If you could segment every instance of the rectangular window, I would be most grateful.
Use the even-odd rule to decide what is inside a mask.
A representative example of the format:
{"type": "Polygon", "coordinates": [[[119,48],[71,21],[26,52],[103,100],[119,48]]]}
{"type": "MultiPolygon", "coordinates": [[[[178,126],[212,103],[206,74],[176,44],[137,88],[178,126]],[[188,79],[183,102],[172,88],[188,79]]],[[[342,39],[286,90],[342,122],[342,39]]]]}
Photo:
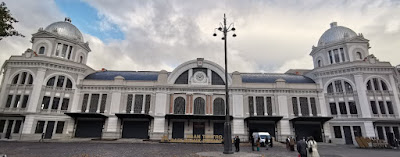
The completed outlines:
{"type": "Polygon", "coordinates": [[[356,137],[362,137],[362,133],[361,128],[360,126],[353,126],[353,130],[355,138],[356,137]]]}
{"type": "Polygon", "coordinates": [[[6,120],[0,120],[0,133],[3,133],[4,128],[6,120]]]}
{"type": "Polygon", "coordinates": [[[254,114],[254,110],[253,97],[251,96],[248,97],[249,108],[249,112],[250,116],[253,116],[254,114]]]}
{"type": "Polygon", "coordinates": [[[67,59],[70,59],[72,55],[72,48],[74,47],[70,46],[69,49],[69,51],[67,59]]]}
{"type": "Polygon", "coordinates": [[[20,131],[21,126],[22,122],[21,120],[16,120],[16,122],[14,128],[13,133],[19,133],[20,131]]]}
{"type": "Polygon", "coordinates": [[[386,114],[385,106],[384,105],[383,101],[380,101],[378,102],[381,114],[386,114]]]}
{"type": "Polygon", "coordinates": [[[69,102],[69,98],[63,98],[62,107],[61,105],[61,110],[68,110],[69,102]]]}
{"type": "Polygon", "coordinates": [[[48,109],[49,107],[50,101],[50,97],[46,96],[44,96],[42,101],[41,108],[42,109],[48,109]]]}
{"type": "MultiPolygon", "coordinates": [[[[400,139],[400,133],[399,133],[399,128],[398,127],[393,127],[393,132],[394,132],[394,135],[396,139],[400,139]]],[[[0,126],[0,129],[1,129],[1,126],[0,126]]],[[[1,125],[1,124],[0,124],[1,125]]]]}
{"type": "Polygon", "coordinates": [[[348,102],[350,111],[350,114],[358,114],[357,109],[355,102],[348,102]]]}
{"type": "Polygon", "coordinates": [[[13,107],[16,108],[20,105],[20,101],[21,95],[16,95],[16,98],[15,98],[13,107]]]}
{"type": "Polygon", "coordinates": [[[340,53],[342,58],[342,62],[346,61],[345,60],[345,56],[344,49],[342,48],[340,48],[340,53]]]}
{"type": "Polygon", "coordinates": [[[331,115],[337,115],[337,112],[336,103],[329,103],[330,105],[331,115]]]}
{"type": "Polygon", "coordinates": [[[333,50],[335,61],[337,63],[341,62],[340,61],[339,54],[338,55],[338,50],[336,49],[333,50]]]}
{"type": "Polygon", "coordinates": [[[63,121],[58,121],[57,123],[56,130],[56,134],[62,134],[63,133],[64,125],[65,122],[63,121]]]}
{"type": "Polygon", "coordinates": [[[90,104],[89,111],[90,113],[94,113],[97,112],[97,108],[99,100],[99,98],[100,94],[92,94],[90,104]]]}
{"type": "Polygon", "coordinates": [[[64,44],[63,45],[63,49],[61,55],[62,58],[65,58],[66,56],[68,45],[64,44]]]}
{"type": "Polygon", "coordinates": [[[81,112],[85,112],[86,110],[87,105],[89,97],[89,94],[84,94],[83,100],[82,103],[81,112]]]}
{"type": "Polygon", "coordinates": [[[55,56],[59,56],[60,52],[61,54],[62,44],[60,43],[58,43],[56,48],[56,52],[55,56]]]}
{"type": "Polygon", "coordinates": [[[7,101],[6,104],[6,108],[9,108],[11,106],[13,95],[8,95],[7,101]]]}
{"type": "Polygon", "coordinates": [[[389,114],[394,114],[393,106],[391,102],[392,101],[388,101],[386,102],[389,114]]]}
{"type": "Polygon", "coordinates": [[[383,128],[380,126],[375,127],[377,128],[378,136],[379,139],[384,140],[385,139],[384,136],[383,128]]]}
{"type": "Polygon", "coordinates": [[[133,94],[132,96],[132,94],[128,94],[127,99],[126,110],[127,114],[128,112],[129,114],[132,109],[133,94]]]}
{"type": "Polygon", "coordinates": [[[29,96],[30,95],[25,95],[24,94],[22,103],[21,108],[26,108],[28,102],[29,96]]]}
{"type": "Polygon", "coordinates": [[[100,108],[100,113],[104,113],[105,111],[107,99],[107,94],[102,94],[102,96],[100,108]]]}
{"type": "Polygon", "coordinates": [[[334,130],[335,139],[336,138],[342,138],[341,127],[339,126],[333,126],[334,130]]]}
{"type": "Polygon", "coordinates": [[[328,51],[330,62],[332,65],[333,63],[333,59],[331,51],[328,51]]]}
{"type": "Polygon", "coordinates": [[[65,77],[63,76],[58,76],[57,85],[57,87],[63,87],[65,77]]]}
{"type": "Polygon", "coordinates": [[[299,98],[300,100],[300,104],[301,112],[302,116],[309,116],[309,110],[308,101],[307,97],[301,97],[299,98]]]}
{"type": "Polygon", "coordinates": [[[256,105],[257,115],[264,115],[265,111],[264,108],[264,97],[256,97],[256,105]]]}
{"type": "Polygon", "coordinates": [[[146,95],[145,106],[145,113],[148,114],[150,109],[151,95],[146,95]]]}
{"type": "Polygon", "coordinates": [[[370,103],[373,114],[378,114],[377,107],[376,106],[376,102],[374,101],[370,101],[370,103]]]}
{"type": "Polygon", "coordinates": [[[60,102],[60,98],[56,97],[55,98],[54,96],[52,105],[51,109],[56,110],[58,109],[59,103],[60,102]]]}
{"type": "Polygon", "coordinates": [[[341,115],[342,114],[347,114],[347,111],[346,107],[345,102],[339,102],[339,107],[341,115]]]}
{"type": "Polygon", "coordinates": [[[310,98],[311,107],[312,111],[312,114],[315,116],[317,116],[317,109],[316,105],[315,98],[311,97],[313,98],[310,98]]]}
{"type": "Polygon", "coordinates": [[[143,95],[140,95],[136,94],[135,97],[134,109],[134,113],[141,113],[142,109],[143,101],[143,95]]]}
{"type": "Polygon", "coordinates": [[[292,100],[293,112],[295,116],[298,116],[299,114],[298,110],[297,97],[292,97],[292,100]]]}
{"type": "Polygon", "coordinates": [[[38,121],[36,126],[35,133],[41,133],[39,134],[43,133],[43,132],[45,121],[38,121]]]}
{"type": "Polygon", "coordinates": [[[336,82],[335,80],[335,88],[337,93],[342,93],[343,91],[342,85],[342,81],[341,80],[337,80],[336,82]]]}
{"type": "Polygon", "coordinates": [[[272,115],[272,104],[271,97],[266,97],[267,99],[266,98],[267,104],[267,111],[268,115],[272,115]]]}

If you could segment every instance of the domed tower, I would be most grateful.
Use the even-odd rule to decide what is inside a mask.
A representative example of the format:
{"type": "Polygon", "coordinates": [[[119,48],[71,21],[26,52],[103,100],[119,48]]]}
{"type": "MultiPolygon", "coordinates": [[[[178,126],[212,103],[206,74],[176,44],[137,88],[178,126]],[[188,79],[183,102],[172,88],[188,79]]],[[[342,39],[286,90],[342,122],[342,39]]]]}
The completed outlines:
{"type": "Polygon", "coordinates": [[[51,57],[55,57],[61,59],[68,60],[79,63],[86,64],[87,60],[88,54],[91,51],[88,45],[88,42],[85,43],[82,34],[77,27],[72,24],[70,18],[65,18],[65,20],[53,23],[46,27],[45,29],[41,28],[38,31],[38,32],[32,35],[32,44],[33,42],[32,49],[37,55],[41,55],[51,57]]]}
{"type": "Polygon", "coordinates": [[[333,22],[330,24],[330,28],[323,33],[318,42],[318,47],[313,46],[310,55],[313,57],[314,67],[315,68],[326,66],[334,64],[338,64],[346,62],[350,62],[359,60],[363,60],[365,57],[369,55],[368,48],[369,50],[369,40],[365,39],[362,34],[357,34],[352,30],[346,27],[337,25],[337,22],[333,22]]]}

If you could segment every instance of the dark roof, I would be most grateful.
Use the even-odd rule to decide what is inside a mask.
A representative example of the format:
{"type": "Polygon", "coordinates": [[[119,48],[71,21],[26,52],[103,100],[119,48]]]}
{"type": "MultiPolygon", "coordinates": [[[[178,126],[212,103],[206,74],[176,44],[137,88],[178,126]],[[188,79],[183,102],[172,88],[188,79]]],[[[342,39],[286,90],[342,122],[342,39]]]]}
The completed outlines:
{"type": "Polygon", "coordinates": [[[284,79],[287,83],[315,83],[313,80],[305,76],[301,75],[289,74],[269,73],[241,73],[242,81],[244,83],[275,83],[276,80],[282,78],[280,79],[284,79]]]}
{"type": "Polygon", "coordinates": [[[85,77],[86,80],[115,80],[113,79],[117,76],[121,76],[125,78],[125,80],[136,80],[153,81],[157,81],[159,72],[145,71],[99,71],[101,72],[96,72],[88,75],[88,76],[85,77]]]}

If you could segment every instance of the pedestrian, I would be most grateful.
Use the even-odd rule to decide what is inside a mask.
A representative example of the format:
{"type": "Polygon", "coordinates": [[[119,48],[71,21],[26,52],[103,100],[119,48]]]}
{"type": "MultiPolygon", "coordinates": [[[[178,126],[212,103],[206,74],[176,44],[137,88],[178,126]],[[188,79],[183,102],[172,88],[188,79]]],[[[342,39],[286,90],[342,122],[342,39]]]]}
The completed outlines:
{"type": "Polygon", "coordinates": [[[290,137],[289,143],[290,147],[290,150],[293,151],[294,151],[294,149],[295,141],[293,137],[290,137]]]}
{"type": "Polygon", "coordinates": [[[256,142],[257,150],[258,152],[260,149],[260,137],[258,137],[256,142]]]}
{"type": "Polygon", "coordinates": [[[302,139],[297,142],[297,150],[300,155],[300,157],[307,157],[307,144],[305,140],[305,137],[302,138],[302,139]]]}
{"type": "Polygon", "coordinates": [[[267,151],[269,147],[269,142],[270,138],[269,140],[267,136],[266,138],[265,141],[265,146],[267,151]]]}
{"type": "Polygon", "coordinates": [[[290,146],[289,143],[290,141],[290,137],[288,136],[286,140],[286,149],[289,150],[290,150],[290,146]]]}
{"type": "Polygon", "coordinates": [[[254,151],[254,137],[252,136],[250,136],[250,140],[252,151],[254,151]]]}
{"type": "Polygon", "coordinates": [[[237,136],[236,136],[234,141],[236,150],[236,152],[239,152],[240,150],[240,138],[237,136]]]}
{"type": "Polygon", "coordinates": [[[308,150],[307,157],[319,157],[319,154],[317,148],[317,143],[312,136],[310,136],[308,141],[307,144],[308,150]]]}

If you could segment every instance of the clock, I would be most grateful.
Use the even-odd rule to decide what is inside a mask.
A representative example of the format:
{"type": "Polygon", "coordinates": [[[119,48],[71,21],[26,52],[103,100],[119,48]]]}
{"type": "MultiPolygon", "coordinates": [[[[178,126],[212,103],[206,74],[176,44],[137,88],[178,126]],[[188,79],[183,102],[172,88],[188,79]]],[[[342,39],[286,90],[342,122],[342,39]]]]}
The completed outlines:
{"type": "Polygon", "coordinates": [[[207,75],[203,72],[199,71],[195,73],[194,76],[194,81],[197,83],[202,83],[207,81],[206,76],[207,75]]]}

